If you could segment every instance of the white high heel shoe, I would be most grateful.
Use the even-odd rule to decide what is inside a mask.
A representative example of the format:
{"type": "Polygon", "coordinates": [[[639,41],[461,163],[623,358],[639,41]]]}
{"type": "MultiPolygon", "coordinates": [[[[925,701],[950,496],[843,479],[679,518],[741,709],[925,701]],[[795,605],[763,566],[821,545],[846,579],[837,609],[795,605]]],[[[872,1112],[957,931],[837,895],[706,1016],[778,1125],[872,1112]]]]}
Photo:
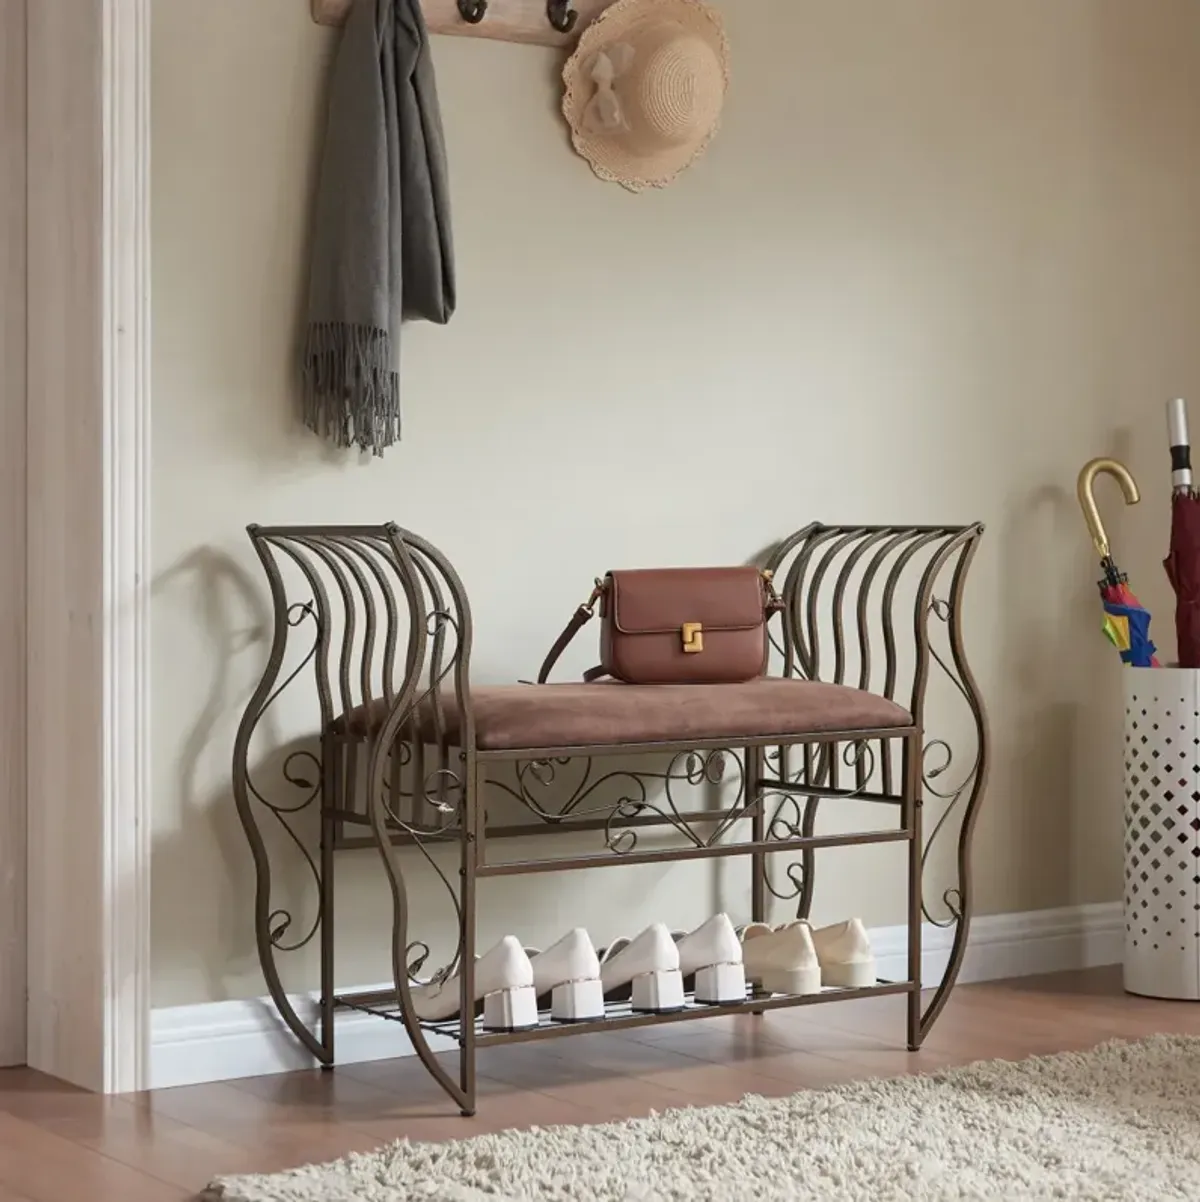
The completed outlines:
{"type": "Polygon", "coordinates": [[[708,1004],[728,1004],[746,1001],[746,979],[743,964],[743,950],[732,923],[726,914],[721,913],[714,916],[690,933],[677,939],[681,975],[685,978],[695,975],[694,997],[696,1001],[708,1004]]]}
{"type": "MultiPolygon", "coordinates": [[[[508,935],[475,962],[474,1001],[483,1000],[483,1025],[486,1030],[505,1031],[530,1030],[538,1025],[538,1019],[533,969],[529,958],[517,938],[508,935]]],[[[461,976],[460,972],[440,983],[415,987],[410,991],[416,1017],[424,1021],[437,1021],[451,1018],[459,1013],[461,998],[461,976]]]]}
{"type": "Polygon", "coordinates": [[[827,986],[846,988],[861,988],[875,985],[877,981],[876,963],[866,929],[858,917],[811,931],[811,937],[821,969],[822,983],[827,986]]]}
{"type": "MultiPolygon", "coordinates": [[[[612,960],[631,943],[631,938],[624,936],[619,936],[610,944],[599,952],[602,974],[603,978],[603,967],[608,961],[612,960]]],[[[632,987],[630,983],[626,983],[625,985],[611,989],[603,989],[604,996],[606,1001],[629,1001],[632,993],[632,987]]]]}
{"type": "Polygon", "coordinates": [[[604,993],[600,978],[600,962],[587,932],[581,928],[575,928],[547,950],[531,955],[535,994],[540,998],[549,993],[551,997],[551,1018],[561,1022],[582,1022],[604,1018],[604,993]]]}
{"type": "Polygon", "coordinates": [[[752,923],[743,930],[742,951],[746,978],[768,992],[795,995],[815,994],[821,990],[822,975],[810,927],[802,922],[775,929],[762,923],[752,923]]]}
{"type": "Polygon", "coordinates": [[[685,1004],[679,953],[668,929],[662,923],[654,923],[629,942],[616,941],[601,964],[601,980],[605,995],[611,994],[631,983],[632,1004],[635,1011],[661,1013],[682,1010],[685,1004]]]}

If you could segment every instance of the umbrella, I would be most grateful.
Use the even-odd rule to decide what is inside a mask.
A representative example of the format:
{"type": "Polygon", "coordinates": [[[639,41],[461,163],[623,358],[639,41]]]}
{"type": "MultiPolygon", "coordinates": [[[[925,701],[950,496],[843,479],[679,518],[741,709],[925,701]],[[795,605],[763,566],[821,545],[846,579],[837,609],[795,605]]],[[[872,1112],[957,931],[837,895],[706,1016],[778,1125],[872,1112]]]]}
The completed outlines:
{"type": "Polygon", "coordinates": [[[1103,628],[1106,635],[1120,651],[1122,662],[1134,667],[1158,667],[1154,645],[1149,636],[1150,616],[1129,587],[1127,577],[1117,566],[1112,556],[1107,536],[1100,518],[1094,495],[1094,481],[1098,474],[1112,475],[1120,485],[1127,504],[1138,503],[1139,494],[1135,481],[1125,466],[1115,460],[1102,458],[1089,461],[1080,472],[1077,485],[1078,497],[1095,547],[1100,556],[1103,575],[1098,584],[1105,617],[1103,628]]]}
{"type": "Polygon", "coordinates": [[[1176,595],[1175,615],[1179,666],[1187,668],[1200,668],[1200,499],[1193,487],[1186,409],[1182,399],[1168,403],[1168,427],[1171,450],[1173,491],[1170,548],[1164,567],[1176,595]]]}

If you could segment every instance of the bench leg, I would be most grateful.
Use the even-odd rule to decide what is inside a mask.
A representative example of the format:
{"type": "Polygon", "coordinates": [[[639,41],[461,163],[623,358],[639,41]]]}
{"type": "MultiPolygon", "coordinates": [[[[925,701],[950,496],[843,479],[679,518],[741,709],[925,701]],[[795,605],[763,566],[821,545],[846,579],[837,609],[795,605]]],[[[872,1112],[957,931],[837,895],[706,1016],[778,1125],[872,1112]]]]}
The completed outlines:
{"type": "Polygon", "coordinates": [[[327,734],[322,741],[322,771],[323,779],[320,848],[320,874],[322,882],[320,904],[320,966],[321,980],[320,993],[321,1043],[326,1055],[321,1067],[332,1068],[335,1061],[335,963],[334,930],[335,889],[334,874],[336,823],[334,816],[341,803],[340,788],[343,779],[342,770],[343,745],[337,737],[327,734]]]}
{"type": "Polygon", "coordinates": [[[910,837],[908,844],[908,965],[907,972],[909,981],[915,983],[907,996],[907,1047],[913,1052],[920,1048],[924,1033],[921,1021],[921,1003],[923,895],[922,890],[923,842],[920,779],[921,745],[918,735],[903,740],[903,792],[902,819],[910,837]]]}
{"type": "MultiPolygon", "coordinates": [[[[745,755],[745,783],[748,804],[752,809],[752,840],[757,843],[765,842],[767,827],[765,805],[761,783],[764,775],[765,753],[763,748],[747,748],[745,755]]],[[[767,857],[765,852],[757,852],[752,854],[752,870],[751,919],[754,923],[767,921],[766,906],[766,885],[767,857]]]]}
{"type": "MultiPolygon", "coordinates": [[[[393,915],[391,939],[391,953],[395,1001],[414,1050],[431,1077],[465,1114],[474,1112],[474,1045],[472,1025],[470,1042],[464,1044],[462,1079],[457,1082],[433,1051],[413,1005],[410,982],[409,903],[402,862],[396,852],[393,837],[399,798],[391,795],[391,747],[397,740],[403,714],[393,713],[372,745],[367,776],[367,809],[375,845],[380,856],[391,894],[393,915]]],[[[460,916],[460,934],[471,936],[461,946],[464,993],[469,995],[474,986],[473,939],[474,926],[472,868],[469,919],[465,895],[460,916]]],[[[464,818],[474,810],[474,782],[469,773],[465,778],[464,818]]],[[[465,1031],[474,1007],[468,1007],[460,1020],[465,1031]]],[[[464,868],[469,864],[466,851],[468,830],[463,830],[464,868]]]]}
{"type": "MultiPolygon", "coordinates": [[[[761,783],[765,774],[765,749],[761,747],[745,749],[744,776],[748,804],[752,807],[752,840],[757,843],[765,841],[767,832],[766,801],[763,795],[761,783]]],[[[752,858],[751,921],[764,923],[767,919],[766,889],[767,857],[765,852],[754,852],[752,858]]],[[[760,1009],[750,1012],[755,1016],[761,1016],[764,1012],[760,1009]]]]}
{"type": "MultiPolygon", "coordinates": [[[[926,1038],[945,1006],[959,975],[967,947],[973,908],[973,888],[971,854],[974,827],[986,786],[989,763],[989,742],[987,720],[973,677],[967,667],[961,644],[961,631],[953,623],[951,645],[960,688],[970,705],[975,723],[977,741],[974,761],[952,786],[942,786],[941,793],[930,781],[947,774],[952,758],[950,746],[942,739],[930,739],[916,752],[918,787],[944,803],[928,837],[931,844],[943,829],[949,832],[952,828],[948,820],[953,814],[959,820],[955,856],[956,882],[941,893],[942,908],[949,912],[947,918],[929,916],[928,920],[943,929],[954,929],[948,964],[920,1018],[919,1039],[926,1038]],[[940,752],[942,760],[930,768],[924,762],[931,752],[940,752]]],[[[919,812],[922,800],[918,791],[916,804],[919,812]]],[[[950,611],[957,612],[957,594],[950,611]]]]}
{"type": "MultiPolygon", "coordinates": [[[[827,744],[817,747],[806,743],[803,747],[803,780],[821,785],[832,784],[831,769],[837,750],[836,744],[827,744]]],[[[815,884],[815,851],[805,848],[800,857],[801,871],[797,901],[796,919],[810,920],[815,884]]],[[[801,834],[806,838],[814,835],[819,802],[818,798],[810,796],[805,799],[801,824],[801,834]]]]}
{"type": "Polygon", "coordinates": [[[479,838],[482,826],[481,815],[481,774],[473,755],[464,756],[463,773],[464,782],[463,829],[461,844],[460,946],[462,951],[460,1030],[460,1110],[464,1117],[472,1117],[476,1112],[475,974],[476,936],[476,878],[479,854],[479,838]]]}

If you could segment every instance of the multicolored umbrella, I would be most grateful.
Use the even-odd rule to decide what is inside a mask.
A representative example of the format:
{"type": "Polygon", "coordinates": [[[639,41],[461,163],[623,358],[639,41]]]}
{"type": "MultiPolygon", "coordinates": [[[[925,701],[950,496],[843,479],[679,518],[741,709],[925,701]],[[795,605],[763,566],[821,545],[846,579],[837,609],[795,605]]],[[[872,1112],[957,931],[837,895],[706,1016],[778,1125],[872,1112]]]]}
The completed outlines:
{"type": "Polygon", "coordinates": [[[1200,668],[1200,499],[1193,487],[1186,405],[1181,398],[1168,403],[1168,427],[1172,466],[1172,512],[1170,548],[1164,567],[1176,595],[1175,618],[1179,667],[1200,668]]]}
{"type": "Polygon", "coordinates": [[[1106,473],[1118,481],[1127,504],[1135,504],[1141,499],[1136,484],[1127,468],[1116,460],[1100,458],[1087,463],[1078,476],[1077,493],[1093,543],[1100,557],[1103,576],[1098,582],[1104,613],[1103,631],[1120,652],[1122,661],[1133,667],[1159,667],[1149,632],[1150,615],[1129,587],[1127,576],[1116,566],[1094,496],[1095,477],[1106,473]]]}

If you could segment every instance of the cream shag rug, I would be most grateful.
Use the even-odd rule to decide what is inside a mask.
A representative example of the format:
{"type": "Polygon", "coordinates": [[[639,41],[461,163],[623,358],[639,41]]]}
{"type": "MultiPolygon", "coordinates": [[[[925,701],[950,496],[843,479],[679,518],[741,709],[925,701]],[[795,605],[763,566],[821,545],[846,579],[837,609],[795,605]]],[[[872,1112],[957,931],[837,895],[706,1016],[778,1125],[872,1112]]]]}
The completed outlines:
{"type": "Polygon", "coordinates": [[[231,1202],[536,1202],[543,1200],[602,1202],[830,1200],[1002,1200],[1019,1199],[1200,1200],[1200,1038],[1160,1036],[1134,1043],[1110,1043],[1089,1052],[1011,1062],[993,1061],[931,1075],[872,1080],[776,1100],[750,1097],[735,1105],[673,1111],[651,1117],[592,1127],[561,1127],[485,1136],[444,1144],[397,1143],[376,1153],[271,1176],[233,1178],[215,1183],[209,1196],[231,1202]]]}

